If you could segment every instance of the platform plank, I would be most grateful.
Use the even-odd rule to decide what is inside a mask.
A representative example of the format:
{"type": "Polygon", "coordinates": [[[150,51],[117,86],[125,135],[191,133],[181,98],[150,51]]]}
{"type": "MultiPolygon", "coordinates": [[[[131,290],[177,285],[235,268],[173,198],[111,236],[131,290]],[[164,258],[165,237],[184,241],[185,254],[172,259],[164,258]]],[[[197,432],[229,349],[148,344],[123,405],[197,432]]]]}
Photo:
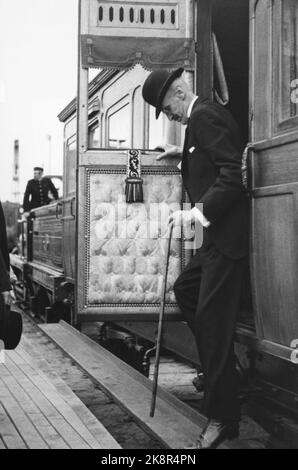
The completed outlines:
{"type": "Polygon", "coordinates": [[[98,439],[94,435],[86,424],[82,420],[78,414],[83,412],[83,408],[85,408],[84,416],[86,417],[88,411],[84,404],[78,399],[76,400],[72,396],[73,402],[69,402],[70,394],[67,399],[61,394],[53,382],[43,373],[26,360],[24,352],[20,347],[17,351],[10,352],[8,356],[8,361],[10,361],[10,368],[18,379],[22,386],[27,388],[36,404],[45,411],[48,418],[54,426],[71,448],[91,448],[95,449],[112,448],[120,448],[115,440],[98,421],[95,427],[95,419],[91,422],[91,418],[88,424],[101,433],[98,439]]]}
{"type": "Polygon", "coordinates": [[[55,429],[49,422],[39,409],[34,403],[31,399],[29,395],[25,392],[15,379],[16,378],[7,376],[2,378],[4,382],[11,394],[12,394],[29,418],[42,437],[51,449],[68,449],[70,448],[55,429]]]}
{"type": "MultiPolygon", "coordinates": [[[[155,417],[151,419],[149,415],[151,396],[152,382],[103,348],[62,321],[60,324],[43,325],[39,327],[63,350],[93,378],[106,392],[135,418],[138,423],[162,442],[166,447],[176,449],[183,449],[195,442],[206,421],[202,415],[191,409],[180,401],[159,387],[158,392],[155,417]]],[[[223,445],[222,448],[240,448],[236,441],[235,446],[223,445]]]]}
{"type": "Polygon", "coordinates": [[[12,371],[13,375],[24,390],[28,393],[32,400],[34,402],[47,418],[49,422],[57,431],[70,448],[75,449],[86,449],[90,448],[86,442],[81,437],[63,417],[56,409],[53,405],[41,392],[38,387],[36,387],[26,375],[22,373],[18,367],[12,364],[9,364],[9,370],[12,371]]]}
{"type": "Polygon", "coordinates": [[[42,437],[22,408],[11,394],[9,390],[3,381],[0,376],[0,401],[6,413],[16,428],[29,449],[48,449],[49,447],[46,442],[42,437]]]}
{"type": "Polygon", "coordinates": [[[7,448],[4,443],[2,439],[1,438],[0,436],[0,450],[2,450],[7,449],[7,448]]]}
{"type": "Polygon", "coordinates": [[[78,417],[74,411],[67,402],[65,402],[61,396],[53,386],[37,373],[34,373],[34,371],[31,367],[26,364],[22,364],[22,369],[31,380],[34,385],[39,389],[39,393],[43,393],[43,394],[53,405],[63,418],[76,432],[81,439],[83,448],[92,448],[97,449],[101,448],[100,444],[96,441],[92,435],[78,417]]]}
{"type": "Polygon", "coordinates": [[[121,449],[119,445],[103,426],[64,382],[54,374],[45,374],[38,366],[20,344],[16,350],[6,352],[5,359],[0,365],[0,449],[92,449],[121,449]]]}
{"type": "Polygon", "coordinates": [[[51,369],[46,360],[38,358],[38,352],[33,343],[23,338],[22,342],[17,351],[22,358],[24,360],[32,366],[38,368],[39,372],[41,371],[54,386],[59,393],[73,410],[96,440],[100,443],[103,449],[120,449],[121,447],[106,429],[88,409],[66,383],[51,369]],[[32,356],[28,355],[24,347],[30,348],[32,356]]]}
{"type": "Polygon", "coordinates": [[[0,434],[1,438],[0,440],[3,445],[4,446],[0,448],[14,449],[16,450],[27,449],[26,443],[24,441],[21,437],[19,433],[10,419],[7,414],[1,403],[0,404],[0,434]]]}

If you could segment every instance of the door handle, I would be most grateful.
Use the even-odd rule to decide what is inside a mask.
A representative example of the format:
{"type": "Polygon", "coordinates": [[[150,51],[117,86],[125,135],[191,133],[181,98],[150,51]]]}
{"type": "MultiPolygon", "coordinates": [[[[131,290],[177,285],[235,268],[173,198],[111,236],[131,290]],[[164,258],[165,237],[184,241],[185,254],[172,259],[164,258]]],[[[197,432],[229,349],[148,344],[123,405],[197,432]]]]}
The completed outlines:
{"type": "Polygon", "coordinates": [[[76,199],[74,196],[71,201],[70,208],[70,214],[73,219],[77,218],[76,217],[76,215],[74,213],[74,203],[76,200],[76,199]]]}

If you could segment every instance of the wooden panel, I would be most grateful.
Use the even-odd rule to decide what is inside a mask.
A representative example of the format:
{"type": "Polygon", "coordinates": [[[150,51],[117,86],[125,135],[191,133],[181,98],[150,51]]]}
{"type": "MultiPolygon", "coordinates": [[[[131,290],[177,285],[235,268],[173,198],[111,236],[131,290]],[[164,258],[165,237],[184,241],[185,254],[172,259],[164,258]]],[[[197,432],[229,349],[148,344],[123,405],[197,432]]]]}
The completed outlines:
{"type": "Polygon", "coordinates": [[[296,97],[296,93],[298,82],[298,65],[297,42],[298,26],[297,22],[298,18],[298,5],[296,0],[279,0],[274,3],[274,28],[273,32],[274,46],[273,50],[274,56],[274,65],[273,72],[274,76],[273,103],[274,133],[279,134],[288,131],[295,131],[298,126],[298,105],[296,97]]]}
{"type": "Polygon", "coordinates": [[[272,48],[272,0],[251,0],[251,53],[252,57],[251,64],[251,88],[252,114],[253,119],[252,128],[252,141],[268,138],[272,133],[271,113],[272,73],[272,62],[271,58],[272,48]]]}
{"type": "Polygon", "coordinates": [[[141,0],[125,1],[103,0],[105,1],[91,0],[83,0],[83,10],[87,11],[89,17],[84,25],[88,25],[87,34],[91,34],[101,36],[111,36],[156,37],[170,37],[174,38],[181,37],[187,37],[189,26],[189,18],[192,12],[193,0],[151,0],[149,6],[147,1],[141,0]],[[160,20],[160,14],[162,9],[166,13],[163,25],[160,20]],[[120,6],[123,10],[123,18],[121,22],[119,13],[120,6]],[[130,9],[134,11],[133,20],[130,16],[130,9]],[[151,10],[154,10],[154,17],[151,16],[151,10]],[[141,10],[143,10],[143,19],[141,19],[141,10]],[[110,15],[110,8],[113,12],[112,17],[110,15]],[[175,16],[171,17],[174,10],[175,16]],[[101,7],[101,13],[98,12],[101,7]]]}
{"type": "Polygon", "coordinates": [[[70,279],[75,279],[75,252],[76,248],[75,244],[76,240],[76,204],[75,197],[71,197],[63,200],[63,216],[62,220],[63,228],[63,260],[64,272],[65,278],[70,279]]]}
{"type": "Polygon", "coordinates": [[[46,266],[44,266],[38,263],[28,263],[28,274],[34,282],[55,294],[57,293],[57,290],[60,283],[64,279],[60,272],[46,266]]]}
{"type": "MultiPolygon", "coordinates": [[[[285,362],[286,362],[293,367],[292,356],[294,349],[287,346],[284,346],[278,343],[274,343],[270,341],[257,338],[255,334],[250,330],[242,326],[238,326],[236,330],[236,339],[237,343],[244,345],[253,350],[266,355],[266,361],[268,356],[272,356],[273,360],[279,359],[281,364],[280,369],[277,373],[280,381],[281,378],[281,374],[284,373],[285,367],[285,362]]],[[[297,383],[296,378],[292,378],[296,385],[297,383]]],[[[262,356],[260,355],[258,360],[262,361],[262,356]]],[[[291,380],[289,376],[287,380],[291,380]]],[[[293,387],[293,384],[290,386],[293,387]]]]}
{"type": "Polygon", "coordinates": [[[254,193],[252,229],[253,244],[252,259],[255,303],[257,311],[257,332],[260,337],[289,347],[292,340],[298,338],[298,327],[297,304],[298,300],[297,281],[298,276],[297,241],[297,184],[258,190],[254,193]]]}
{"type": "Polygon", "coordinates": [[[289,347],[293,339],[298,338],[297,287],[298,262],[297,257],[297,186],[298,176],[297,153],[298,149],[296,128],[278,127],[283,114],[280,91],[284,85],[282,75],[280,58],[283,47],[281,47],[281,7],[284,0],[251,0],[251,85],[252,127],[251,138],[253,145],[251,156],[252,208],[251,257],[253,292],[257,333],[259,338],[282,346],[289,347]]]}
{"type": "Polygon", "coordinates": [[[62,269],[62,232],[61,213],[60,206],[55,205],[45,206],[35,211],[35,218],[33,222],[33,260],[49,266],[62,269]]]}
{"type": "Polygon", "coordinates": [[[254,152],[253,157],[253,166],[254,170],[253,175],[253,188],[291,183],[294,183],[298,181],[298,164],[297,151],[298,141],[282,146],[261,150],[263,151],[254,152]]]}

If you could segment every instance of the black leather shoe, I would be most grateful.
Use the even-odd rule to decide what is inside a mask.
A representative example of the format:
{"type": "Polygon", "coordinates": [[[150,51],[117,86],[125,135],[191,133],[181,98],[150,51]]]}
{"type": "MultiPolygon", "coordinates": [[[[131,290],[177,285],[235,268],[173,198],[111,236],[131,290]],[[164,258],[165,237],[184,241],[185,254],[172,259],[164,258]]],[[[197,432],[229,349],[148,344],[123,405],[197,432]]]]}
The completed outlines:
{"type": "Polygon", "coordinates": [[[218,447],[223,441],[237,438],[239,435],[239,423],[236,421],[226,423],[220,422],[212,419],[208,421],[208,422],[204,430],[200,436],[197,443],[197,449],[214,449],[218,447]]]}

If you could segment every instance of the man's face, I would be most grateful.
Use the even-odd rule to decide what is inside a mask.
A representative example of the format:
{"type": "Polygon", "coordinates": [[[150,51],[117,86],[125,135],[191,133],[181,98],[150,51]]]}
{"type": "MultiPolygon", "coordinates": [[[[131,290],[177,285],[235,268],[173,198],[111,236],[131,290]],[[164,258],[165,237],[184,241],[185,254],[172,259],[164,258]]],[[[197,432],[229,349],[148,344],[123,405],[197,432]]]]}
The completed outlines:
{"type": "Polygon", "coordinates": [[[34,170],[34,179],[36,180],[40,180],[42,178],[42,174],[43,172],[39,170],[34,170]]]}
{"type": "Polygon", "coordinates": [[[164,99],[162,103],[162,111],[167,117],[171,121],[175,121],[180,123],[186,125],[188,120],[187,113],[186,104],[183,92],[179,91],[174,91],[170,88],[166,94],[164,99]]]}

